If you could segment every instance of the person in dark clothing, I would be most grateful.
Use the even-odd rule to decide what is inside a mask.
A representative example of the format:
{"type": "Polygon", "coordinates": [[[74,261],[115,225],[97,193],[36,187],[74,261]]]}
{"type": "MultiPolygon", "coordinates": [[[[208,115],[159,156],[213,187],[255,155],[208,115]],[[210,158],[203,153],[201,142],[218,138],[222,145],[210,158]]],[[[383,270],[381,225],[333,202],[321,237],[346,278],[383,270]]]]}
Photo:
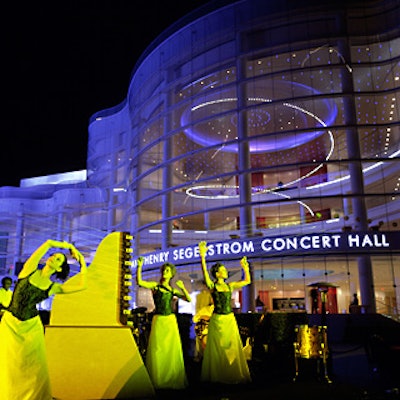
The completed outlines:
{"type": "Polygon", "coordinates": [[[359,300],[357,296],[357,293],[354,293],[353,296],[353,298],[349,306],[349,312],[355,314],[360,312],[359,304],[359,300]]]}
{"type": "Polygon", "coordinates": [[[313,314],[317,314],[318,312],[318,289],[314,288],[313,287],[310,291],[311,303],[311,313],[313,314]]]}
{"type": "Polygon", "coordinates": [[[12,293],[11,287],[12,285],[12,278],[8,276],[2,278],[1,282],[0,295],[0,319],[9,306],[11,301],[13,291],[12,293]]]}

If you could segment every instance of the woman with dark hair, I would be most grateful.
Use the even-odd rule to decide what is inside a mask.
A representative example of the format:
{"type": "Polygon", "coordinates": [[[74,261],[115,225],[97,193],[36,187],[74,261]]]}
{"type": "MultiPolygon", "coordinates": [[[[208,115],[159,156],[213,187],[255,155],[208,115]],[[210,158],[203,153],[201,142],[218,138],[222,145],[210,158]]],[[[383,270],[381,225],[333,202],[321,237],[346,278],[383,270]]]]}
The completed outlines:
{"type": "Polygon", "coordinates": [[[142,276],[143,257],[139,257],[137,263],[137,284],[142,287],[152,290],[155,308],[146,355],[145,364],[147,368],[151,379],[155,388],[162,389],[182,389],[187,386],[187,380],[184,363],[182,347],[176,316],[173,309],[173,298],[179,298],[190,302],[191,298],[182,281],[176,281],[176,285],[179,289],[175,289],[170,284],[170,280],[176,275],[176,267],[172,264],[168,263],[162,264],[160,281],[143,281],[142,276]]]}
{"type": "Polygon", "coordinates": [[[212,266],[210,271],[214,281],[209,276],[205,259],[207,252],[207,243],[203,241],[199,243],[199,250],[204,278],[207,286],[210,289],[214,304],[214,310],[209,323],[208,332],[207,344],[204,351],[201,373],[201,381],[216,382],[230,384],[247,383],[251,381],[250,373],[245,355],[243,351],[243,346],[235,316],[232,311],[231,304],[232,292],[245,286],[250,284],[251,280],[247,258],[243,257],[240,262],[244,273],[244,280],[233,282],[226,282],[228,275],[226,267],[221,263],[217,263],[212,266]]]}
{"type": "Polygon", "coordinates": [[[86,289],[86,276],[87,268],[83,255],[71,244],[66,242],[47,240],[33,252],[23,266],[15,286],[11,302],[0,323],[0,399],[5,400],[52,400],[45,348],[44,329],[36,305],[54,294],[67,294],[86,289]],[[80,265],[80,281],[74,286],[52,281],[52,276],[63,281],[67,278],[70,270],[66,255],[61,252],[56,252],[48,257],[42,269],[38,268],[40,261],[51,248],[67,249],[80,265]]]}

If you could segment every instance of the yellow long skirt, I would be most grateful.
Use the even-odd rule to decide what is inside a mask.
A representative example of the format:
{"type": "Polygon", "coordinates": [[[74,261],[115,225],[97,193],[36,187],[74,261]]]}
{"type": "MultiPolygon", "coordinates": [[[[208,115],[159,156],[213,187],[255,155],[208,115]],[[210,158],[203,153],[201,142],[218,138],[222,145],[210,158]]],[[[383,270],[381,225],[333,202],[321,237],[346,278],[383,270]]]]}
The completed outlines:
{"type": "Polygon", "coordinates": [[[26,321],[21,321],[8,312],[5,312],[0,323],[0,400],[48,400],[52,399],[46,356],[44,334],[44,329],[39,315],[26,321]]]}
{"type": "Polygon", "coordinates": [[[247,383],[251,381],[251,378],[246,358],[244,353],[236,319],[233,313],[225,315],[217,314],[213,314],[210,320],[208,331],[207,343],[205,348],[201,372],[201,380],[204,381],[231,384],[247,383]]]}
{"type": "Polygon", "coordinates": [[[187,380],[184,363],[181,339],[175,314],[166,316],[160,315],[155,315],[152,320],[151,329],[147,351],[145,364],[148,370],[149,375],[155,388],[166,389],[184,389],[187,385],[187,380]]]}

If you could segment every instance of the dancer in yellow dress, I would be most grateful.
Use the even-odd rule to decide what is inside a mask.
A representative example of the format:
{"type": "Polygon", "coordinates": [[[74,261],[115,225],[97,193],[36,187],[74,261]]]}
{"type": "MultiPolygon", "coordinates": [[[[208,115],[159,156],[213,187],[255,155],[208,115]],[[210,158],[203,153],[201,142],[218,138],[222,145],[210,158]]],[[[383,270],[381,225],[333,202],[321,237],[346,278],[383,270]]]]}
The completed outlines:
{"type": "Polygon", "coordinates": [[[25,263],[18,276],[10,306],[5,312],[0,324],[0,400],[52,400],[45,348],[44,329],[36,305],[53,294],[67,294],[86,289],[86,263],[81,253],[71,243],[48,240],[35,250],[25,263]],[[51,248],[59,248],[69,250],[72,256],[79,262],[81,271],[81,279],[76,286],[65,286],[61,283],[50,280],[53,275],[58,279],[65,280],[69,273],[69,266],[66,255],[61,252],[56,252],[48,258],[43,268],[38,268],[40,261],[51,248]]]}
{"type": "Polygon", "coordinates": [[[182,281],[179,280],[175,283],[179,290],[174,288],[170,285],[170,280],[175,276],[176,270],[175,265],[168,263],[163,264],[161,268],[161,277],[159,282],[153,281],[143,281],[142,276],[143,257],[139,257],[137,263],[137,284],[142,287],[152,290],[153,297],[155,305],[155,311],[152,321],[148,346],[146,354],[145,364],[147,368],[151,379],[155,388],[160,389],[184,389],[187,385],[187,380],[183,356],[182,345],[177,322],[176,316],[173,311],[172,300],[175,297],[191,302],[191,298],[182,281]]]}
{"type": "Polygon", "coordinates": [[[231,307],[231,302],[232,292],[249,284],[251,281],[248,262],[246,257],[241,258],[241,263],[244,273],[244,279],[240,281],[227,283],[228,274],[227,270],[223,264],[217,263],[212,266],[210,271],[215,281],[210,279],[206,264],[207,244],[205,241],[199,243],[199,250],[204,278],[207,286],[211,291],[214,303],[214,310],[209,323],[208,332],[207,344],[205,348],[201,372],[201,381],[216,382],[231,384],[246,383],[251,382],[251,378],[236,320],[231,307]]]}

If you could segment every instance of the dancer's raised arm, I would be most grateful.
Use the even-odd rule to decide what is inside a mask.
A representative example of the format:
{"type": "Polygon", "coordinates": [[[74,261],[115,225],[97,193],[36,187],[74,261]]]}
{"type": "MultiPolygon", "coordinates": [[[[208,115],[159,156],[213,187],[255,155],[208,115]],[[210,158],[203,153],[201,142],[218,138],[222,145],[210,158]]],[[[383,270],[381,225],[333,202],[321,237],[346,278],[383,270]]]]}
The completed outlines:
{"type": "Polygon", "coordinates": [[[206,284],[206,286],[210,289],[214,287],[214,284],[209,275],[205,258],[207,253],[208,247],[207,249],[207,244],[204,240],[199,243],[199,252],[201,260],[201,264],[204,280],[206,284]]]}
{"type": "Polygon", "coordinates": [[[157,286],[157,282],[153,281],[146,281],[142,279],[142,268],[144,261],[143,257],[139,257],[137,261],[136,280],[138,285],[145,288],[149,289],[153,289],[157,286]]]}
{"type": "Polygon", "coordinates": [[[251,283],[251,278],[249,264],[245,255],[241,260],[240,262],[244,273],[244,277],[242,281],[231,282],[230,285],[233,289],[237,289],[245,286],[251,283]]]}

